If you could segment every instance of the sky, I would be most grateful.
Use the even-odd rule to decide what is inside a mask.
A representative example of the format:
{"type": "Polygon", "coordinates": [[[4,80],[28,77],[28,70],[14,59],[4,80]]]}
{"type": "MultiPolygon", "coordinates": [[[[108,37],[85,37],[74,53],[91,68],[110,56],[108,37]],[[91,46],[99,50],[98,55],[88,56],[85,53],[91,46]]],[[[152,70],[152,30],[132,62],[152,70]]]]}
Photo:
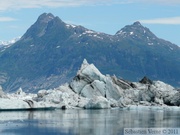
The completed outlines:
{"type": "Polygon", "coordinates": [[[113,35],[122,28],[126,25],[131,25],[136,21],[140,21],[143,26],[147,27],[158,37],[169,41],[180,46],[180,0],[5,0],[0,0],[0,41],[7,41],[17,37],[22,36],[33,23],[37,20],[38,16],[44,13],[51,13],[55,16],[57,16],[63,21],[70,24],[81,25],[89,29],[113,35]]]}

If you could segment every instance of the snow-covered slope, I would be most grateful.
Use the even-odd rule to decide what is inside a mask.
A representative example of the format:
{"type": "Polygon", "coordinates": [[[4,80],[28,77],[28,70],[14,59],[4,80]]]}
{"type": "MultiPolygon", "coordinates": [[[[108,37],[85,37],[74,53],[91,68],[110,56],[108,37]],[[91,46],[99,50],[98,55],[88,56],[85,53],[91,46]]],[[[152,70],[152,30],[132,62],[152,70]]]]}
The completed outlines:
{"type": "Polygon", "coordinates": [[[140,82],[130,82],[120,79],[115,76],[103,75],[93,64],[89,64],[85,59],[82,65],[77,74],[71,82],[60,86],[58,88],[46,90],[40,90],[37,94],[25,93],[21,88],[15,93],[7,94],[3,92],[2,87],[0,87],[0,110],[34,109],[59,108],[78,108],[95,109],[112,108],[117,107],[135,109],[139,106],[148,109],[154,108],[157,109],[169,109],[171,108],[180,110],[180,107],[178,107],[180,104],[180,92],[173,87],[160,81],[152,81],[145,76],[140,82]],[[173,105],[175,107],[169,107],[173,105]]]}
{"type": "Polygon", "coordinates": [[[21,37],[16,37],[18,38],[13,38],[13,39],[8,41],[4,41],[0,40],[0,51],[4,51],[4,50],[12,45],[18,41],[21,37]]]}

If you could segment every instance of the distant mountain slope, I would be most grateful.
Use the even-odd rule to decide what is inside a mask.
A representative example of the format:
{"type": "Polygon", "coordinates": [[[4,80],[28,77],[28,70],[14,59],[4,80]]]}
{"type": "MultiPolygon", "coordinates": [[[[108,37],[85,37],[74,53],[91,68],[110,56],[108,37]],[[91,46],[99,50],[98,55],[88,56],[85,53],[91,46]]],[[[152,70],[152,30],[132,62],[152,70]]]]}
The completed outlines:
{"type": "Polygon", "coordinates": [[[59,17],[56,17],[51,14],[43,13],[45,14],[40,15],[36,22],[31,26],[18,42],[4,51],[0,53],[0,63],[0,82],[7,91],[15,90],[22,86],[25,91],[51,88],[56,87],[63,83],[72,79],[83,60],[85,58],[90,62],[94,63],[103,74],[109,73],[133,81],[136,81],[140,79],[145,75],[154,80],[161,80],[167,83],[169,83],[175,86],[180,86],[180,47],[157,37],[147,28],[142,26],[139,21],[131,25],[128,25],[123,28],[114,35],[110,35],[103,33],[96,32],[92,30],[87,29],[82,26],[77,26],[64,23],[59,17]]]}

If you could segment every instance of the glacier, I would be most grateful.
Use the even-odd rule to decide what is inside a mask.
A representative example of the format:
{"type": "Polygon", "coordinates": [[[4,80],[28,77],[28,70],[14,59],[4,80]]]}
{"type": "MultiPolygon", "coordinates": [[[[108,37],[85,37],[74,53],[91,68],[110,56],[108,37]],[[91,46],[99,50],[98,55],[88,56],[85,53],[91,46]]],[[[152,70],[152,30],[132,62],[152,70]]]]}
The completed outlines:
{"type": "Polygon", "coordinates": [[[36,94],[32,93],[26,93],[20,88],[14,93],[5,93],[0,85],[0,111],[7,110],[25,110],[48,109],[108,109],[118,108],[125,109],[143,109],[147,110],[152,109],[170,109],[180,110],[180,91],[177,89],[161,81],[152,81],[145,76],[140,82],[132,82],[117,78],[116,76],[104,75],[96,68],[94,64],[89,64],[85,58],[83,62],[75,77],[74,77],[70,83],[66,83],[56,88],[52,89],[45,90],[43,89],[38,91],[36,94]]]}

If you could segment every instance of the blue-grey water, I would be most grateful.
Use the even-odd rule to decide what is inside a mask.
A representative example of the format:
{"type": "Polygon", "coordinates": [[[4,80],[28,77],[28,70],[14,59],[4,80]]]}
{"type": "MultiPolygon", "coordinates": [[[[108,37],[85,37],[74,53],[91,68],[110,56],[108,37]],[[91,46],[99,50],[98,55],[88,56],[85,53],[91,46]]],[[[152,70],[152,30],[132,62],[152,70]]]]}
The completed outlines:
{"type": "Polygon", "coordinates": [[[150,111],[144,110],[138,110],[140,111],[132,110],[123,110],[115,109],[113,110],[66,110],[44,111],[40,111],[4,112],[0,112],[0,135],[123,135],[124,128],[155,128],[153,127],[160,128],[180,128],[180,111],[176,111],[148,110],[150,111]]]}

